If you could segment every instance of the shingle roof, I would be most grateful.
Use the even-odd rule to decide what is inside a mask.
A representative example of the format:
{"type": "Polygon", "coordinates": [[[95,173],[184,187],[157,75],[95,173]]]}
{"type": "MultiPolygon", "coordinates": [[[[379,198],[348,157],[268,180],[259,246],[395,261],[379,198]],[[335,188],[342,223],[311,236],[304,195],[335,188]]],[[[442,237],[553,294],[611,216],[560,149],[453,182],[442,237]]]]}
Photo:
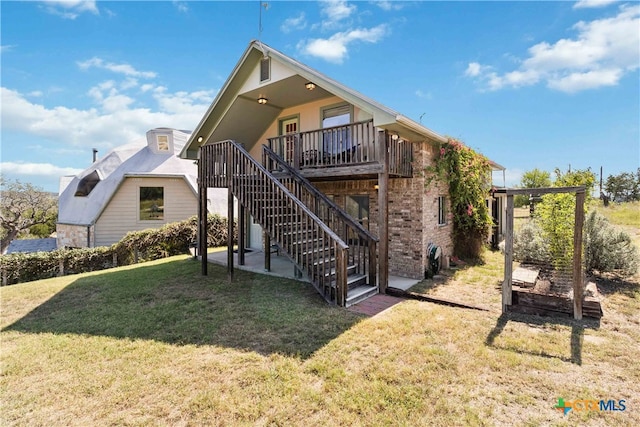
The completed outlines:
{"type": "Polygon", "coordinates": [[[7,249],[6,254],[17,253],[47,252],[54,251],[57,247],[56,238],[43,238],[39,239],[20,239],[11,241],[7,249]]]}

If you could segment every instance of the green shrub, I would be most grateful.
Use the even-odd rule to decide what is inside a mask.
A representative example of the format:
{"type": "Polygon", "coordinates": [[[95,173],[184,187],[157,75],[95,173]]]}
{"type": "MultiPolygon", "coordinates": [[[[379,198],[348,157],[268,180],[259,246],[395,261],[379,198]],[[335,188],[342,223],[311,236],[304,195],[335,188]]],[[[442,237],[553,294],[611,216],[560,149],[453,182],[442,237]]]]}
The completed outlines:
{"type": "MultiPolygon", "coordinates": [[[[119,265],[127,265],[135,262],[152,260],[188,252],[191,242],[196,240],[198,224],[197,217],[194,216],[186,220],[168,224],[158,229],[149,229],[127,233],[120,241],[109,247],[70,249],[63,248],[50,252],[18,253],[0,256],[0,267],[3,284],[12,284],[59,276],[62,270],[65,275],[106,269],[119,265]]],[[[227,218],[216,215],[208,215],[207,247],[219,247],[227,244],[228,226],[227,218]]],[[[235,234],[233,241],[238,240],[235,234]]]]}
{"type": "Polygon", "coordinates": [[[640,264],[640,256],[629,235],[623,230],[615,227],[602,215],[594,211],[588,215],[585,223],[584,232],[585,254],[585,267],[588,272],[612,273],[621,276],[631,276],[637,272],[640,264]]]}
{"type": "MultiPolygon", "coordinates": [[[[603,216],[596,211],[592,211],[586,217],[583,233],[584,260],[585,270],[589,273],[609,273],[624,277],[630,276],[636,273],[640,267],[640,255],[631,238],[625,231],[614,226],[603,216]]],[[[539,221],[535,220],[525,223],[514,235],[514,259],[521,262],[536,263],[553,263],[557,266],[548,235],[540,226],[539,221]]],[[[562,256],[566,256],[563,251],[562,256]]]]}
{"type": "Polygon", "coordinates": [[[537,264],[544,263],[549,263],[551,260],[551,255],[549,251],[549,241],[544,237],[544,233],[537,221],[533,220],[525,223],[514,235],[513,245],[514,259],[524,263],[533,263],[537,264]]]}

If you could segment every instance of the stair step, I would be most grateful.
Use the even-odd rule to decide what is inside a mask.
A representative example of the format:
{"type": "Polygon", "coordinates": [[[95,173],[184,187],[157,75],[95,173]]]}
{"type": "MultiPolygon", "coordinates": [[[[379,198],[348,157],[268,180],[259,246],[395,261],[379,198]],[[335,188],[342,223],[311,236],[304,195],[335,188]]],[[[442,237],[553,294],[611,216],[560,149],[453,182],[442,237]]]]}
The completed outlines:
{"type": "Polygon", "coordinates": [[[358,274],[352,274],[347,276],[347,288],[349,289],[353,289],[366,284],[367,280],[367,276],[366,275],[358,274]]]}
{"type": "MultiPolygon", "coordinates": [[[[347,266],[347,276],[349,276],[355,274],[355,270],[357,269],[357,265],[353,264],[355,265],[351,265],[347,266]]],[[[335,276],[336,272],[336,270],[335,268],[331,268],[331,269],[327,274],[326,272],[325,277],[328,277],[335,276]]]]}
{"type": "Polygon", "coordinates": [[[348,307],[358,303],[378,293],[378,289],[377,286],[365,285],[361,285],[348,291],[347,296],[346,302],[345,306],[348,307]]]}

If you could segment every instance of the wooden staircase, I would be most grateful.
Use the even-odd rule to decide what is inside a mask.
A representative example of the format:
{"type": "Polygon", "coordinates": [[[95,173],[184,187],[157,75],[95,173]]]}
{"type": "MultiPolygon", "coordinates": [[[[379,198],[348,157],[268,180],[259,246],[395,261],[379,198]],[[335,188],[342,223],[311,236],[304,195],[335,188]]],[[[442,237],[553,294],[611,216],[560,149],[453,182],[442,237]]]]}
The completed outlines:
{"type": "Polygon", "coordinates": [[[318,190],[280,157],[267,147],[264,147],[263,158],[266,167],[257,162],[242,146],[233,140],[204,144],[200,149],[199,178],[205,187],[229,188],[242,207],[246,208],[272,241],[290,258],[299,270],[305,272],[310,282],[327,301],[342,306],[349,306],[377,293],[377,264],[376,247],[378,239],[318,190]]]}

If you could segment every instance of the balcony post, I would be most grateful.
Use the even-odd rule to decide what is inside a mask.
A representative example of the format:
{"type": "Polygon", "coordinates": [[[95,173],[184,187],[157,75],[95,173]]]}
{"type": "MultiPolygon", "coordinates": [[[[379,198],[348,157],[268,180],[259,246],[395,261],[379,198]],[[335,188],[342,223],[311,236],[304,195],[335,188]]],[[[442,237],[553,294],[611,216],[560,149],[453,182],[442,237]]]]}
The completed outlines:
{"type": "Polygon", "coordinates": [[[389,188],[389,162],[388,135],[387,131],[379,131],[377,134],[379,155],[379,159],[382,163],[382,171],[378,175],[378,182],[379,230],[379,290],[380,293],[385,293],[388,285],[389,267],[388,261],[389,257],[389,227],[388,220],[389,210],[388,206],[389,198],[388,194],[389,188]]]}

